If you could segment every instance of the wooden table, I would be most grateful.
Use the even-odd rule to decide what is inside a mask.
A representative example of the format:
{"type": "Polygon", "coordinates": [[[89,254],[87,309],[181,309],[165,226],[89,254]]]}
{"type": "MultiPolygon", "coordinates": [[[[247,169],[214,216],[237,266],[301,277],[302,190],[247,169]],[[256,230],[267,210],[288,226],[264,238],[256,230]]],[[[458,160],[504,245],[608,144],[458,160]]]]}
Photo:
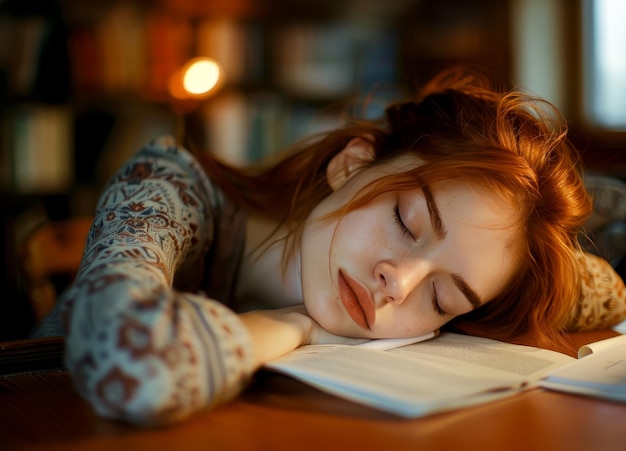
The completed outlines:
{"type": "MultiPolygon", "coordinates": [[[[184,422],[169,427],[146,429],[98,418],[73,389],[69,375],[61,370],[0,378],[0,450],[156,450],[317,450],[325,451],[344,450],[525,450],[595,450],[626,450],[626,405],[536,389],[499,401],[418,419],[403,419],[339,399],[284,376],[267,372],[259,373],[247,391],[233,401],[210,411],[203,412],[184,422]]],[[[603,333],[577,334],[573,341],[576,346],[610,336],[610,330],[603,333]]]]}

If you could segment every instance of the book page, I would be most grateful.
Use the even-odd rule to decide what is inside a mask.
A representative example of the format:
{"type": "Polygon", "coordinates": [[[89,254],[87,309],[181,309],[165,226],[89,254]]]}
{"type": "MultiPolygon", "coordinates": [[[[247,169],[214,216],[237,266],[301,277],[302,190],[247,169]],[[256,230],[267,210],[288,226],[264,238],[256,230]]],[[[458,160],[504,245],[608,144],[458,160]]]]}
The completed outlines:
{"type": "Polygon", "coordinates": [[[387,350],[429,340],[439,335],[439,330],[415,337],[403,338],[379,339],[371,340],[355,345],[357,347],[367,349],[387,350]]]}
{"type": "Polygon", "coordinates": [[[418,416],[446,409],[468,405],[512,394],[525,388],[529,382],[539,377],[555,366],[574,360],[568,356],[554,352],[462,335],[445,333],[434,339],[384,351],[368,349],[361,346],[305,346],[267,364],[266,367],[289,375],[316,387],[340,396],[404,416],[418,416]]]}
{"type": "Polygon", "coordinates": [[[595,351],[585,357],[554,371],[541,383],[542,387],[564,391],[585,394],[617,400],[626,401],[626,339],[611,340],[611,345],[599,351],[595,351]]]}
{"type": "Polygon", "coordinates": [[[472,365],[482,368],[485,372],[495,370],[510,374],[522,376],[528,380],[536,380],[548,374],[552,369],[560,367],[575,360],[567,355],[552,351],[528,346],[516,345],[478,337],[449,333],[444,333],[439,339],[423,343],[418,346],[407,346],[389,351],[403,354],[412,353],[415,357],[435,362],[441,362],[445,365],[453,365],[461,367],[472,365]]]}
{"type": "Polygon", "coordinates": [[[590,354],[599,352],[610,347],[619,343],[626,343],[626,335],[619,335],[614,337],[602,340],[582,346],[578,351],[578,357],[579,359],[589,355],[590,354]]]}

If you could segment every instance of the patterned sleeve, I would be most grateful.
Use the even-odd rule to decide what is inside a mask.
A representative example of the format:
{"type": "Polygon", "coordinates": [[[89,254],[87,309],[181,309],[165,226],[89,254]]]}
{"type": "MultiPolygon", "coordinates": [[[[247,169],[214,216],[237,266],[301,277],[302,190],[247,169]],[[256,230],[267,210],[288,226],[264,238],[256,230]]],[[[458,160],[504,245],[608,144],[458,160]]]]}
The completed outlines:
{"type": "Polygon", "coordinates": [[[212,241],[215,209],[220,205],[219,195],[191,155],[175,145],[171,138],[162,138],[144,148],[113,177],[101,197],[77,278],[60,303],[60,316],[66,335],[66,363],[78,390],[101,415],[141,424],[160,424],[184,418],[194,412],[231,398],[241,391],[253,370],[250,336],[237,315],[221,304],[191,291],[176,290],[173,286],[193,286],[201,277],[203,256],[212,241]],[[176,283],[182,272],[183,284],[176,283]]]}

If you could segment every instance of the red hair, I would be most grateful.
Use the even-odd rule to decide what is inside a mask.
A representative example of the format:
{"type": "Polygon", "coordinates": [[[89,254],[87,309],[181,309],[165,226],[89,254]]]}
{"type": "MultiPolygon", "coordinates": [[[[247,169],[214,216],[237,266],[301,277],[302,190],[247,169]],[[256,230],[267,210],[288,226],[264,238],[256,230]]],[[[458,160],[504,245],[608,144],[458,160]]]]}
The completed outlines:
{"type": "Polygon", "coordinates": [[[523,238],[517,245],[517,264],[515,275],[502,293],[482,307],[453,321],[453,326],[469,333],[509,340],[530,335],[536,343],[547,345],[556,342],[565,320],[579,296],[580,279],[574,254],[578,248],[577,235],[591,210],[590,200],[584,188],[578,154],[567,138],[566,123],[556,109],[547,102],[518,92],[495,90],[486,78],[454,70],[446,72],[431,81],[414,100],[390,105],[381,120],[355,120],[338,129],[299,143],[274,165],[236,170],[202,153],[200,157],[210,177],[230,198],[287,226],[290,232],[284,261],[293,255],[305,222],[316,205],[332,192],[326,178],[326,168],[331,159],[354,137],[359,136],[370,141],[375,151],[374,165],[407,152],[415,153],[424,163],[416,168],[379,179],[356,196],[347,208],[358,208],[384,192],[427,185],[446,179],[460,179],[485,186],[500,196],[519,213],[516,224],[523,238]]]}

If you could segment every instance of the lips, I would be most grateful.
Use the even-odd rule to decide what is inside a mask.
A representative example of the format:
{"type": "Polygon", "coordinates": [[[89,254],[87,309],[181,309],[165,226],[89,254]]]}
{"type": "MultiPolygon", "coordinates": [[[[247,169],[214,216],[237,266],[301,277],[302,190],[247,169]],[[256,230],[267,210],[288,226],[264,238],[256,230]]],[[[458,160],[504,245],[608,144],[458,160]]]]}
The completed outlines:
{"type": "Polygon", "coordinates": [[[367,290],[361,285],[340,270],[338,275],[339,293],[341,301],[349,315],[355,322],[359,326],[366,329],[371,329],[375,321],[375,308],[374,303],[367,290]]]}

